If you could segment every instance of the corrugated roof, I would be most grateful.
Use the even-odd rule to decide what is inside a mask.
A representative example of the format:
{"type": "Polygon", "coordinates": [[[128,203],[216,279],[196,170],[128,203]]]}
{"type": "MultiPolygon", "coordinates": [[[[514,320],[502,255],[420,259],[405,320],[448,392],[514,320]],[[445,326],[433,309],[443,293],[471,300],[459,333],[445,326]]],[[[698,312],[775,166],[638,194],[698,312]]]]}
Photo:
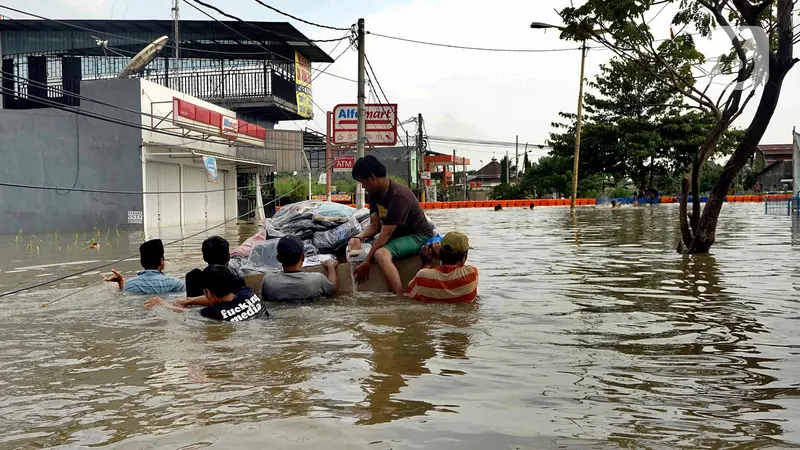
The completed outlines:
{"type": "MultiPolygon", "coordinates": [[[[216,41],[233,41],[237,49],[225,59],[242,59],[236,54],[265,54],[262,46],[277,53],[288,46],[300,53],[312,62],[333,62],[332,58],[308,38],[288,22],[245,22],[227,21],[223,22],[186,20],[180,22],[181,44],[182,57],[191,57],[193,41],[201,41],[204,48],[216,41]],[[245,42],[243,35],[256,42],[245,42]]],[[[134,45],[138,39],[125,35],[151,35],[154,39],[163,35],[172,36],[173,21],[167,20],[0,20],[0,34],[6,34],[3,39],[12,37],[14,32],[34,32],[43,33],[65,32],[88,33],[101,39],[109,39],[109,46],[115,40],[117,45],[134,45]]],[[[31,35],[25,36],[28,46],[35,45],[31,43],[31,35]]],[[[137,42],[143,46],[150,42],[137,42]]],[[[210,58],[207,53],[201,57],[210,58]]],[[[31,49],[30,53],[37,52],[31,49]]]]}

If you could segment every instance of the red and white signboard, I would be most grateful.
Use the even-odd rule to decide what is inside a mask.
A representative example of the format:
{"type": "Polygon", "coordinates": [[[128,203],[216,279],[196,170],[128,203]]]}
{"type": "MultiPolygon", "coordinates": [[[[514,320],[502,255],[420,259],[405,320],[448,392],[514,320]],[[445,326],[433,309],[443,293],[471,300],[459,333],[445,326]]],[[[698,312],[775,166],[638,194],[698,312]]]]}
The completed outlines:
{"type": "MultiPolygon", "coordinates": [[[[397,130],[398,126],[397,104],[366,104],[365,109],[366,136],[368,144],[374,146],[395,146],[398,140],[397,130]]],[[[333,111],[333,143],[339,145],[357,143],[357,130],[358,116],[356,104],[342,104],[335,107],[333,111]]]]}
{"type": "Polygon", "coordinates": [[[356,160],[355,156],[335,156],[333,162],[333,172],[351,172],[354,166],[356,160]]]}
{"type": "Polygon", "coordinates": [[[234,142],[244,143],[256,146],[264,146],[266,142],[266,130],[262,127],[229,116],[225,116],[217,112],[178,98],[173,98],[172,122],[176,126],[204,134],[223,137],[234,142]]]}

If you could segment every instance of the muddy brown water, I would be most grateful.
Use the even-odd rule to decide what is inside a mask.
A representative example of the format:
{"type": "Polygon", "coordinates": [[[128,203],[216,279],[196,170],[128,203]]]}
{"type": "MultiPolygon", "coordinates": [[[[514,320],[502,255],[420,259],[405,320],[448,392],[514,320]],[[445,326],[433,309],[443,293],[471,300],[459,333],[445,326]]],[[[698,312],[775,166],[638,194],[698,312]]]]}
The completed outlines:
{"type": "MultiPolygon", "coordinates": [[[[580,209],[574,222],[566,208],[434,211],[431,215],[441,230],[463,230],[472,240],[471,262],[480,268],[480,300],[474,305],[422,305],[389,296],[359,294],[303,307],[269,306],[274,320],[236,324],[209,324],[192,316],[142,309],[142,298],[122,295],[111,287],[96,283],[98,272],[76,277],[56,286],[0,299],[0,448],[252,448],[379,449],[446,448],[471,449],[540,448],[773,448],[800,445],[800,340],[798,307],[800,223],[789,218],[764,216],[763,205],[725,205],[713,255],[692,257],[675,253],[675,206],[580,209]],[[42,304],[78,292],[43,308],[42,304]]],[[[0,292],[63,275],[135,253],[140,235],[95,230],[0,237],[0,292]],[[102,243],[99,252],[84,248],[92,236],[102,243]]],[[[201,236],[168,248],[168,273],[179,275],[200,264],[201,236]]],[[[239,242],[254,232],[252,226],[217,231],[239,242]]],[[[136,259],[114,266],[127,272],[137,269],[136,259]]],[[[163,230],[165,241],[180,235],[176,230],[163,230]]]]}

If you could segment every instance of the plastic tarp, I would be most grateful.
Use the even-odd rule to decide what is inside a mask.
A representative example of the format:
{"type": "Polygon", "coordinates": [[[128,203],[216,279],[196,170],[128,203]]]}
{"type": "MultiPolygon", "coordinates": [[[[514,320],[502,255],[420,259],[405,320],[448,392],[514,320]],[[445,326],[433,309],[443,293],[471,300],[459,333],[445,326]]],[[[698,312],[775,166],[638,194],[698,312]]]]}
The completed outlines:
{"type": "Polygon", "coordinates": [[[254,271],[265,272],[281,269],[277,259],[277,246],[278,238],[288,235],[294,235],[304,241],[306,256],[335,254],[353,237],[370,224],[370,210],[366,208],[356,209],[349,206],[330,202],[312,201],[304,201],[282,207],[271,219],[266,219],[261,230],[231,252],[231,265],[248,272],[254,271]]]}
{"type": "Polygon", "coordinates": [[[305,244],[306,257],[319,254],[331,254],[347,243],[349,239],[362,231],[361,221],[369,221],[370,209],[356,209],[349,206],[330,202],[312,201],[304,201],[282,207],[272,218],[265,220],[262,230],[231,252],[233,264],[237,264],[245,271],[259,271],[264,272],[280,268],[276,255],[276,247],[278,238],[288,235],[298,236],[305,244]]]}

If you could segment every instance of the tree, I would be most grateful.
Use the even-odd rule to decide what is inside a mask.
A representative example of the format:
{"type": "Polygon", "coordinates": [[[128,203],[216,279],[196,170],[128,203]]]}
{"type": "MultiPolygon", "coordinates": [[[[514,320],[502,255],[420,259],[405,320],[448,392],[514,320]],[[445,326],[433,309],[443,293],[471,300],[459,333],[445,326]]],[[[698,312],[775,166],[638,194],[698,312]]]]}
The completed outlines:
{"type": "Polygon", "coordinates": [[[752,156],[774,114],[786,75],[798,61],[793,55],[793,45],[798,41],[791,21],[796,0],[759,0],[756,4],[749,0],[628,0],[624,1],[588,0],[581,7],[565,7],[560,14],[566,25],[562,34],[565,38],[583,41],[589,39],[599,42],[625,61],[637,64],[648,71],[666,90],[678,94],[686,104],[712,117],[713,125],[702,143],[690,157],[690,166],[683,179],[679,219],[682,241],[690,253],[707,253],[715,241],[716,225],[725,198],[738,173],[752,156]],[[768,75],[754,115],[715,183],[702,214],[700,204],[700,171],[717,149],[726,132],[756,94],[760,75],[768,75]],[[708,37],[717,26],[725,29],[732,49],[719,58],[718,72],[710,72],[708,85],[703,89],[691,67],[677,66],[669,60],[676,55],[706,61],[705,57],[696,49],[693,35],[681,31],[688,27],[696,29],[701,36],[708,37]],[[666,3],[679,9],[672,22],[679,32],[660,44],[652,34],[646,14],[666,3]],[[763,30],[767,48],[762,52],[752,52],[759,48],[733,30],[730,26],[745,26],[763,30]],[[710,92],[710,86],[721,76],[728,81],[718,97],[710,92]],[[687,197],[690,191],[693,195],[692,215],[688,215],[687,197]]]}
{"type": "Polygon", "coordinates": [[[531,168],[531,164],[528,157],[528,153],[526,151],[524,154],[523,163],[524,171],[526,172],[531,168]]]}
{"type": "Polygon", "coordinates": [[[509,162],[507,157],[503,157],[500,164],[500,172],[501,184],[506,184],[509,182],[508,177],[509,169],[508,171],[508,166],[509,162]]]}

